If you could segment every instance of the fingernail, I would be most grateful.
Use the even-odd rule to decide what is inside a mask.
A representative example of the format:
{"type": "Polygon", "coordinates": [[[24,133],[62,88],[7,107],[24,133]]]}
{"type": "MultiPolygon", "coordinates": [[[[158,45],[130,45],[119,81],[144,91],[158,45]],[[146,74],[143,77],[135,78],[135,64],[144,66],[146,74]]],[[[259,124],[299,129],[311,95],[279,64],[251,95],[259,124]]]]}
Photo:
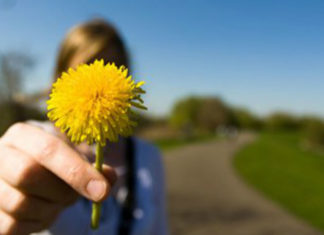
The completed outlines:
{"type": "Polygon", "coordinates": [[[97,180],[91,180],[88,184],[86,189],[89,194],[91,198],[92,199],[96,201],[99,200],[101,200],[104,195],[105,195],[107,186],[105,182],[97,180]]]}

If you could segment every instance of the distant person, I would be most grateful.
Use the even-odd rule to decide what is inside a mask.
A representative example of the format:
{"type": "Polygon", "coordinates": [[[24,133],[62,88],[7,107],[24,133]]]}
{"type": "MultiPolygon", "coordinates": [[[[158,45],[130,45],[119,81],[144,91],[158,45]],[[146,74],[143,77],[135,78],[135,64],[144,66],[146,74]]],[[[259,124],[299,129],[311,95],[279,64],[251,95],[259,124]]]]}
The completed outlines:
{"type": "MultiPolygon", "coordinates": [[[[94,159],[94,148],[85,144],[74,146],[49,122],[31,122],[12,125],[0,140],[0,235],[26,235],[32,233],[46,235],[85,235],[89,234],[104,235],[167,235],[164,180],[162,161],[158,149],[136,138],[123,138],[117,143],[109,143],[105,153],[105,164],[103,174],[98,173],[91,164],[94,159]],[[91,201],[103,201],[103,209],[99,229],[93,232],[90,227],[91,207],[91,201]]],[[[116,29],[103,20],[93,20],[72,28],[62,43],[58,55],[55,73],[55,79],[70,67],[74,68],[78,65],[84,63],[90,63],[96,59],[103,59],[106,63],[111,62],[129,67],[129,56],[122,40],[116,29]]]]}

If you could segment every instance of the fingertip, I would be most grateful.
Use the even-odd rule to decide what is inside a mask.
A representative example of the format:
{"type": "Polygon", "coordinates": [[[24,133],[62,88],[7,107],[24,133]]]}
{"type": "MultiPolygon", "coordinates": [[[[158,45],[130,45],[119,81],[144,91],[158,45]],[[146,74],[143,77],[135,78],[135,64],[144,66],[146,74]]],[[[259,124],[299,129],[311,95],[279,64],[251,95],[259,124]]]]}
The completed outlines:
{"type": "Polygon", "coordinates": [[[115,169],[109,166],[110,165],[103,164],[101,173],[95,171],[101,175],[97,177],[92,179],[91,179],[86,186],[87,196],[89,199],[95,202],[100,202],[106,199],[108,196],[110,192],[112,187],[115,183],[117,180],[117,175],[115,169]]]}
{"type": "Polygon", "coordinates": [[[92,201],[99,202],[103,200],[108,196],[110,189],[110,188],[107,182],[103,181],[105,180],[91,179],[87,185],[86,189],[89,196],[92,201]]]}

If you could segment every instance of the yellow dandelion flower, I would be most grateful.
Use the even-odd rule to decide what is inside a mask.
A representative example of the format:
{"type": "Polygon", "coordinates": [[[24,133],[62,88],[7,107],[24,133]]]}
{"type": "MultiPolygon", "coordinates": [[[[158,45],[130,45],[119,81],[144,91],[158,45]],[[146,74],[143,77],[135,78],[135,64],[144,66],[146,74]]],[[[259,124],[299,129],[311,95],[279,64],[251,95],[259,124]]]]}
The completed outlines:
{"type": "MultiPolygon", "coordinates": [[[[132,107],[146,109],[140,96],[146,92],[140,87],[145,83],[143,82],[134,83],[136,82],[128,75],[128,71],[124,66],[118,67],[113,63],[109,63],[105,66],[103,60],[97,61],[89,65],[84,64],[79,66],[75,69],[69,69],[67,73],[63,73],[61,77],[53,84],[52,92],[48,101],[48,116],[51,121],[54,121],[56,126],[60,128],[62,132],[66,132],[71,141],[77,144],[81,142],[86,141],[90,144],[97,142],[95,168],[102,173],[103,153],[103,146],[105,146],[107,139],[114,142],[118,141],[118,136],[129,136],[136,123],[130,119],[129,115],[132,107]]],[[[94,202],[92,208],[91,227],[94,229],[98,228],[101,208],[101,203],[94,202]]]]}
{"type": "Polygon", "coordinates": [[[67,73],[63,73],[61,77],[53,84],[52,92],[48,101],[48,116],[51,121],[54,121],[56,126],[60,128],[62,132],[66,132],[71,141],[77,144],[86,140],[90,144],[95,142],[104,147],[107,139],[114,142],[118,141],[118,136],[128,136],[132,133],[132,129],[137,124],[128,117],[132,106],[146,110],[140,95],[146,92],[141,87],[145,82],[140,82],[136,83],[128,73],[128,71],[124,66],[118,67],[113,63],[109,63],[105,65],[103,60],[97,61],[89,65],[85,64],[79,66],[75,69],[69,69],[67,73]]]}

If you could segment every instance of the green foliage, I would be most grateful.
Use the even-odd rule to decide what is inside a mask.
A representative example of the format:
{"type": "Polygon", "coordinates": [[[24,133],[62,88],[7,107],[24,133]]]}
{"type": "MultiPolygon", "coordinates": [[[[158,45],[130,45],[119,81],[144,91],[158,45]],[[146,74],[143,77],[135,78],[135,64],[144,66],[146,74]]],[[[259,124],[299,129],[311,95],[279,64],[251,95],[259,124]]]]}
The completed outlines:
{"type": "Polygon", "coordinates": [[[199,108],[201,104],[201,100],[199,98],[195,97],[188,97],[190,98],[186,98],[179,101],[174,105],[170,119],[170,124],[177,128],[184,128],[187,126],[196,126],[198,117],[199,108]]]}
{"type": "Polygon", "coordinates": [[[230,112],[228,108],[223,102],[222,100],[216,97],[208,97],[201,100],[201,104],[198,110],[197,119],[197,127],[203,130],[210,131],[212,132],[216,130],[216,128],[222,125],[226,125],[230,124],[230,112]]]}
{"type": "Polygon", "coordinates": [[[269,116],[265,121],[265,127],[269,130],[277,130],[275,131],[282,130],[296,130],[300,128],[300,124],[297,118],[287,113],[282,112],[278,112],[269,116]]]}
{"type": "Polygon", "coordinates": [[[281,204],[285,208],[314,225],[320,228],[324,231],[324,189],[323,185],[324,171],[324,156],[313,152],[303,150],[300,146],[300,134],[293,132],[273,132],[261,134],[258,140],[245,148],[237,154],[234,163],[235,167],[244,178],[267,196],[281,204]]]}
{"type": "Polygon", "coordinates": [[[190,97],[179,101],[175,105],[171,113],[170,122],[172,126],[182,130],[182,131],[188,135],[198,131],[207,132],[214,132],[218,126],[223,125],[230,124],[230,112],[227,106],[223,102],[222,100],[216,97],[190,97]]]}
{"type": "Polygon", "coordinates": [[[306,121],[304,118],[303,123],[304,137],[308,145],[309,143],[310,147],[317,148],[324,148],[324,124],[322,120],[315,118],[308,118],[306,121]]]}
{"type": "Polygon", "coordinates": [[[235,123],[235,127],[236,126],[241,129],[246,129],[259,130],[263,127],[263,123],[261,119],[257,117],[246,109],[242,108],[234,108],[233,110],[232,108],[232,113],[233,123],[235,123]]]}

